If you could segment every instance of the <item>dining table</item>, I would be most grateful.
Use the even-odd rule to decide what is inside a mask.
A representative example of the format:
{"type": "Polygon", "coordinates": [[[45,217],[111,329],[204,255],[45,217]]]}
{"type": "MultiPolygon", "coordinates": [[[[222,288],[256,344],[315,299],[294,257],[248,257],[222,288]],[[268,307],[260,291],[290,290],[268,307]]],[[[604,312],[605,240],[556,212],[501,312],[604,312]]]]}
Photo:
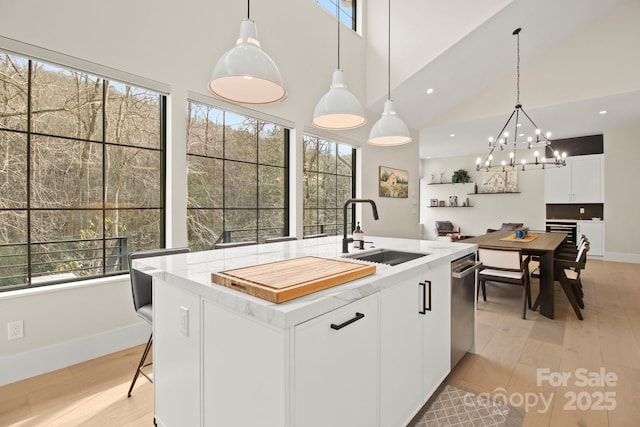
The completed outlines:
{"type": "Polygon", "coordinates": [[[473,243],[477,244],[479,248],[496,249],[520,249],[524,255],[530,255],[539,257],[540,269],[540,313],[547,318],[554,319],[554,253],[558,247],[567,239],[567,234],[561,233],[538,231],[540,232],[533,231],[528,233],[525,238],[515,238],[515,231],[496,231],[482,235],[463,240],[464,243],[473,243]]]}

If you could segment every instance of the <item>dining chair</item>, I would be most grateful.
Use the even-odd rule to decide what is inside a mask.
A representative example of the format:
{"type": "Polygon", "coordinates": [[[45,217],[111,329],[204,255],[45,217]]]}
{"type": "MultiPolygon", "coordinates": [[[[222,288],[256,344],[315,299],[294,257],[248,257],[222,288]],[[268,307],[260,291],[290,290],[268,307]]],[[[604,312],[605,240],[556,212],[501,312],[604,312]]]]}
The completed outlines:
{"type": "Polygon", "coordinates": [[[127,397],[131,397],[132,391],[140,373],[152,383],[153,383],[152,375],[145,373],[143,369],[151,365],[153,362],[145,363],[152,345],[153,338],[153,314],[152,291],[152,277],[145,273],[132,267],[133,261],[137,259],[184,253],[190,252],[190,248],[185,247],[179,248],[167,248],[139,251],[128,254],[128,261],[131,286],[135,313],[152,327],[152,331],[145,348],[135,373],[128,392],[127,397]]]}
{"type": "Polygon", "coordinates": [[[589,239],[583,233],[578,241],[575,245],[569,242],[565,242],[556,252],[553,257],[559,258],[563,258],[571,260],[574,260],[580,250],[584,245],[589,243],[589,239]]]}
{"type": "MultiPolygon", "coordinates": [[[[580,275],[581,271],[586,268],[587,254],[589,250],[589,244],[587,240],[581,247],[573,260],[555,257],[554,260],[554,269],[555,281],[559,282],[578,319],[584,320],[580,310],[585,308],[583,299],[584,293],[580,275]]],[[[541,275],[538,267],[532,272],[531,276],[538,279],[541,275]]],[[[537,311],[540,301],[540,296],[539,294],[533,305],[532,309],[537,311]]]]}
{"type": "Polygon", "coordinates": [[[445,236],[448,234],[453,234],[455,233],[460,234],[460,227],[455,227],[451,221],[435,221],[435,228],[436,236],[445,236]]]}
{"type": "Polygon", "coordinates": [[[480,248],[478,251],[478,260],[482,263],[482,267],[479,271],[478,276],[478,294],[482,289],[483,299],[486,302],[486,281],[497,282],[519,285],[523,287],[522,298],[522,318],[526,320],[526,313],[527,307],[531,309],[531,300],[529,271],[528,267],[529,261],[528,257],[522,257],[522,250],[502,249],[488,249],[480,248]]]}

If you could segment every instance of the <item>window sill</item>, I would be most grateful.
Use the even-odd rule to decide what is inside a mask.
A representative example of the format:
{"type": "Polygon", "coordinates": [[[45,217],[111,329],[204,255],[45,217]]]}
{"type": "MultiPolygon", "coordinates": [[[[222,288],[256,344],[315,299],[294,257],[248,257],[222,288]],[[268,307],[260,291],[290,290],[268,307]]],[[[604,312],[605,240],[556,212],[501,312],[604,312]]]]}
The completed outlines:
{"type": "Polygon", "coordinates": [[[0,292],[0,301],[29,296],[34,295],[41,295],[47,293],[66,291],[74,289],[96,286],[101,286],[124,281],[129,282],[129,274],[124,274],[122,275],[90,279],[84,280],[45,286],[40,286],[29,289],[22,289],[10,291],[0,292]]]}

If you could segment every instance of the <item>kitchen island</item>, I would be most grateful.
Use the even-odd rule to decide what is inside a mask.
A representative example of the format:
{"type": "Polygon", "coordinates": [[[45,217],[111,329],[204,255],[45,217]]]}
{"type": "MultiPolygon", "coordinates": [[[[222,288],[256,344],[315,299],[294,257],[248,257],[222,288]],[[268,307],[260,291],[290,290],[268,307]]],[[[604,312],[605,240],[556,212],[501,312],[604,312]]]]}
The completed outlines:
{"type": "MultiPolygon", "coordinates": [[[[272,303],[211,282],[211,273],[305,256],[335,259],[342,257],[340,237],[327,237],[144,259],[135,262],[134,267],[154,276],[154,369],[155,413],[158,426],[182,426],[403,426],[411,419],[450,371],[450,341],[451,261],[476,251],[478,246],[471,244],[371,237],[376,247],[428,255],[393,266],[378,263],[374,274],[279,304],[272,303]]],[[[351,252],[369,253],[351,248],[351,252]]]]}

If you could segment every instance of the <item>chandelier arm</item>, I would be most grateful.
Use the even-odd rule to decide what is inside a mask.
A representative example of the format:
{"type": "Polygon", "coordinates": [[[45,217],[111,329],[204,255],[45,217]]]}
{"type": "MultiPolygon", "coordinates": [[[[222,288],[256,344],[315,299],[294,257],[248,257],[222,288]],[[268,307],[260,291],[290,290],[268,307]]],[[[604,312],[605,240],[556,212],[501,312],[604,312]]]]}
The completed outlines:
{"type": "MultiPolygon", "coordinates": [[[[535,129],[539,129],[538,127],[535,123],[526,112],[523,107],[519,108],[521,109],[523,113],[531,123],[533,125],[535,129]]],[[[552,143],[551,142],[541,130],[540,135],[541,135],[543,140],[548,143],[552,143]]]]}
{"type": "Polygon", "coordinates": [[[504,135],[503,134],[509,123],[513,117],[517,110],[518,109],[514,109],[506,122],[500,132],[496,138],[496,141],[499,141],[500,135],[504,135]]]}

